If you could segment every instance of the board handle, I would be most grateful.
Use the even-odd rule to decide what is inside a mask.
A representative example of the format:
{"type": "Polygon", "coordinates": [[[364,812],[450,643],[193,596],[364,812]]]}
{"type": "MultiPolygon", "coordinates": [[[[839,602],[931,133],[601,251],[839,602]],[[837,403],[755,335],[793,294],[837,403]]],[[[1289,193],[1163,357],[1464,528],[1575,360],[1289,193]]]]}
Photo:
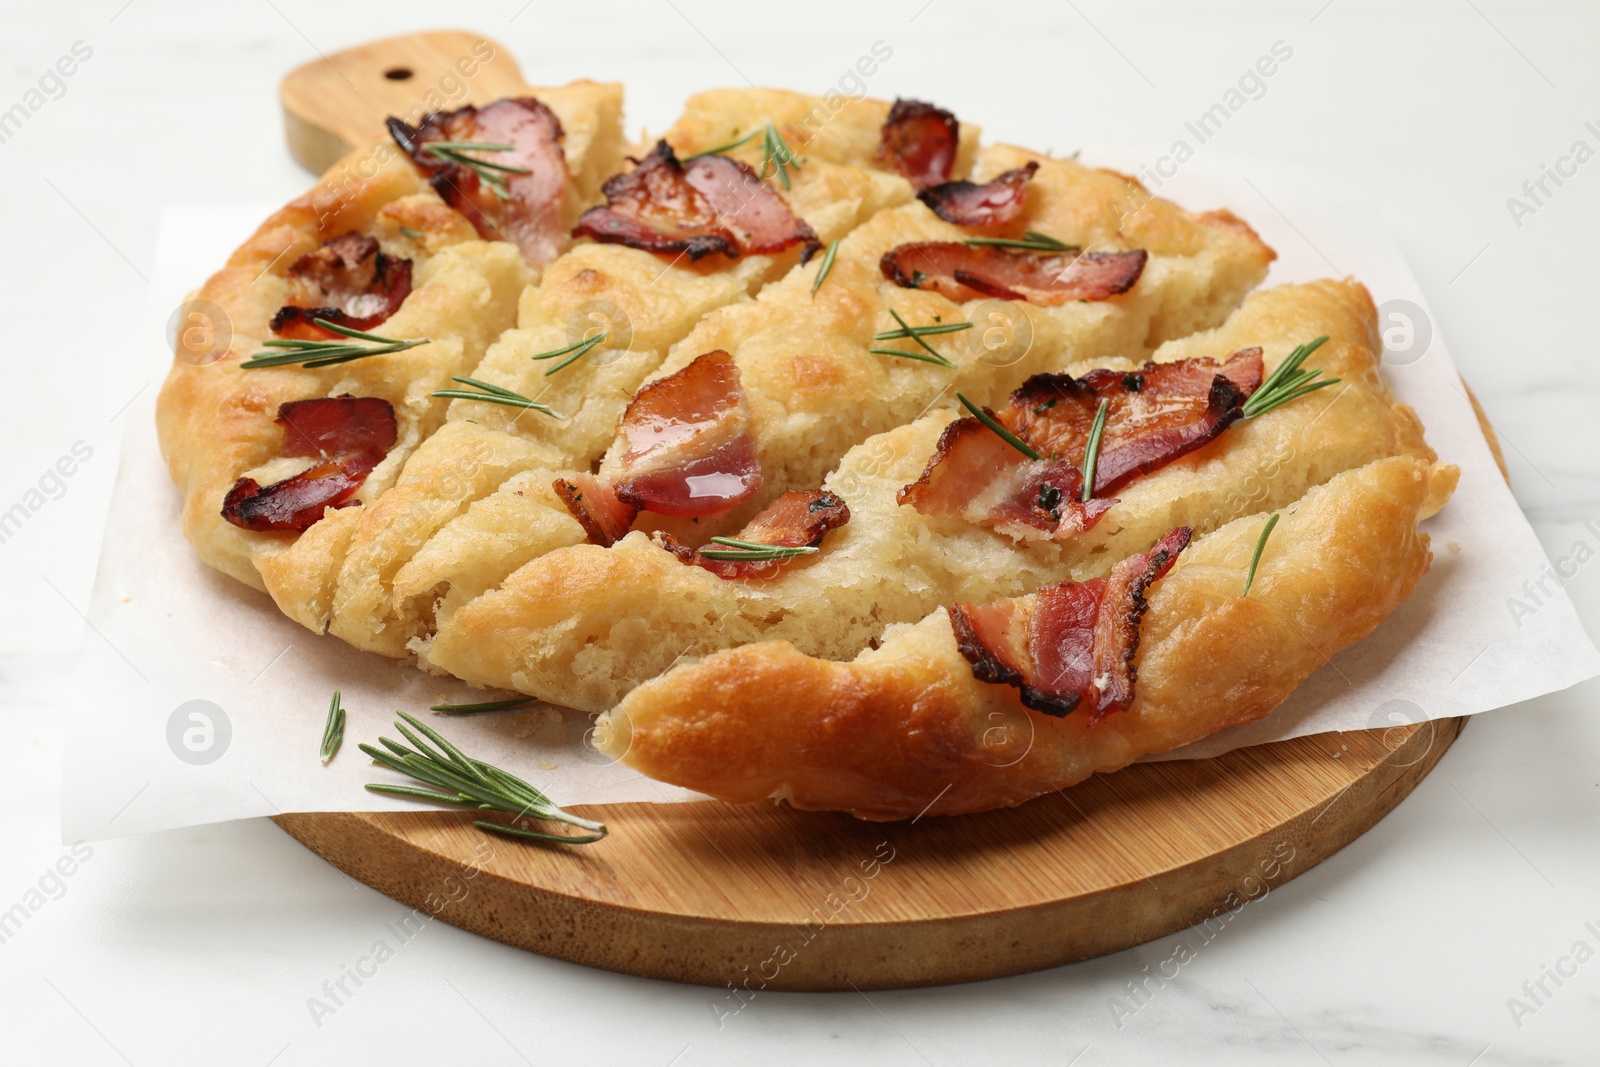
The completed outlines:
{"type": "Polygon", "coordinates": [[[279,87],[287,144],[294,159],[318,175],[352,150],[388,137],[383,120],[392,114],[413,122],[429,111],[454,109],[469,103],[482,104],[527,90],[517,62],[505,46],[482,34],[456,30],[440,30],[391,37],[323,56],[297,67],[284,77],[279,87]]]}

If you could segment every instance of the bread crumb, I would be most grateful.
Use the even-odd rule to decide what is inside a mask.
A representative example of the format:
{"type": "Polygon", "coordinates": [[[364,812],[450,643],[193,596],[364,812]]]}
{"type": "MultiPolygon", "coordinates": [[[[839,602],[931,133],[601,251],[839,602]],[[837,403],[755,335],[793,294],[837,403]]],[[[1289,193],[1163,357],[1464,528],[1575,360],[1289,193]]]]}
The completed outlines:
{"type": "Polygon", "coordinates": [[[556,769],[559,765],[555,762],[551,762],[547,761],[545,762],[541,762],[538,766],[540,770],[544,770],[546,771],[556,769]]]}

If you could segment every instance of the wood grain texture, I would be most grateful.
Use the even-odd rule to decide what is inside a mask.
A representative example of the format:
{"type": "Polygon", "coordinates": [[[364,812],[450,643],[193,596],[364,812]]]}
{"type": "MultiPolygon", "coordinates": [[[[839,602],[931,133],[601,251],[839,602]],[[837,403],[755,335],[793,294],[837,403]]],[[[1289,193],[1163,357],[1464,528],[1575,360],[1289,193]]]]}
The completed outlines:
{"type": "Polygon", "coordinates": [[[1008,811],[882,824],[776,806],[738,807],[717,803],[597,806],[575,810],[608,823],[609,837],[584,848],[540,847],[486,835],[457,813],[284,814],[278,824],[329,862],[380,891],[463,929],[553,957],[642,976],[721,986],[800,990],[895,988],[977,980],[1041,969],[1131,947],[1196,923],[1227,924],[1231,910],[1315,866],[1380,820],[1428,773],[1462,729],[1463,718],[1379,730],[1307,737],[1235,751],[1214,759],[1140,764],[1008,811]]]}
{"type": "Polygon", "coordinates": [[[318,175],[354,148],[389,139],[383,121],[389,114],[415,120],[421,112],[487,103],[527,88],[517,63],[505,46],[481,34],[461,31],[433,31],[384,39],[320,57],[291,71],[281,82],[279,91],[288,146],[293,158],[318,175]]]}

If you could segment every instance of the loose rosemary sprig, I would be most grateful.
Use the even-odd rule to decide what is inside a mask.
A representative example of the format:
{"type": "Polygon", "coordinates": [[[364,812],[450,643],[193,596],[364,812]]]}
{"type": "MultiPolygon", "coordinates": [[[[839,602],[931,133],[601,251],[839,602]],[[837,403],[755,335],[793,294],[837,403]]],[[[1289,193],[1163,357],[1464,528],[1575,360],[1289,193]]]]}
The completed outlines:
{"type": "Polygon", "coordinates": [[[754,130],[749,133],[732,141],[705,150],[697,154],[704,155],[720,154],[742,146],[763,132],[762,130],[754,130]]]}
{"type": "Polygon", "coordinates": [[[337,754],[342,743],[346,721],[346,712],[342,705],[340,691],[334,690],[319,751],[321,763],[325,765],[337,754]]]}
{"type": "Polygon", "coordinates": [[[462,141],[433,141],[424,143],[421,150],[443,162],[455,163],[473,170],[495,195],[502,199],[510,199],[506,174],[522,175],[533,173],[527,168],[500,164],[466,155],[467,151],[482,151],[501,152],[514,150],[515,145],[499,143],[462,141]]]}
{"type": "Polygon", "coordinates": [[[739,562],[758,562],[789,559],[814,554],[820,550],[814,546],[780,546],[728,537],[715,536],[709,539],[713,544],[725,546],[721,549],[701,548],[700,555],[708,559],[739,562]]]}
{"type": "Polygon", "coordinates": [[[467,704],[441,704],[430,706],[430,710],[442,714],[463,714],[501,710],[522,706],[533,701],[533,697],[523,696],[509,699],[467,704]]]}
{"type": "Polygon", "coordinates": [[[1034,251],[1064,252],[1077,250],[1077,246],[1069,245],[1037,231],[1027,230],[1024,238],[978,237],[964,239],[964,243],[970,246],[992,246],[1034,251]]]}
{"type": "Polygon", "coordinates": [[[868,351],[873,353],[909,358],[953,368],[957,365],[945,357],[924,340],[924,336],[954,332],[971,328],[971,322],[939,323],[915,327],[910,326],[898,312],[891,308],[889,312],[899,325],[899,329],[884,331],[875,334],[873,339],[877,341],[896,339],[911,339],[927,354],[920,354],[899,349],[873,348],[868,351]]]}
{"type": "Polygon", "coordinates": [[[369,356],[403,351],[429,342],[428,338],[397,340],[341,326],[320,318],[312,318],[314,324],[341,336],[372,343],[368,345],[328,340],[273,339],[262,342],[264,347],[277,350],[257,353],[239,365],[242,369],[255,369],[299,363],[308,368],[318,368],[369,356]]]}
{"type": "Polygon", "coordinates": [[[1322,372],[1318,370],[1299,370],[1307,357],[1329,339],[1325,335],[1299,346],[1277,367],[1245,402],[1242,409],[1245,418],[1256,417],[1316,390],[1340,382],[1338,378],[1315,380],[1322,372]]]}
{"type": "Polygon", "coordinates": [[[609,331],[602,331],[594,336],[559,349],[534,355],[530,358],[534,360],[546,360],[565,356],[565,358],[545,372],[545,376],[551,376],[580,359],[606,339],[609,331]]]}
{"type": "Polygon", "coordinates": [[[1108,399],[1101,398],[1087,439],[1083,469],[1083,485],[1081,499],[1085,503],[1093,498],[1097,463],[1107,416],[1109,404],[1108,399]]]}
{"type": "Polygon", "coordinates": [[[542,833],[491,821],[474,821],[477,828],[509,836],[568,844],[588,844],[605,837],[605,825],[564,812],[529,783],[487,763],[469,757],[433,729],[409,714],[399,711],[395,726],[410,746],[380,736],[381,748],[363,743],[358,747],[376,762],[434,788],[367,782],[366,789],[377,793],[448,804],[472,806],[484,811],[497,811],[541,821],[566,823],[589,832],[581,836],[542,833]]]}
{"type": "Polygon", "coordinates": [[[469,377],[453,375],[451,380],[473,388],[469,389],[444,389],[432,391],[431,396],[440,398],[472,400],[537,411],[556,418],[564,417],[547,405],[532,400],[504,387],[469,377]]]}
{"type": "Polygon", "coordinates": [[[980,406],[975,404],[962,393],[957,391],[956,395],[961,404],[975,417],[1004,441],[1032,460],[1039,460],[1043,458],[1041,454],[1002,425],[980,406]]]}
{"type": "Polygon", "coordinates": [[[1275,513],[1270,516],[1263,529],[1256,544],[1251,560],[1246,583],[1242,595],[1247,597],[1253,584],[1259,562],[1266,542],[1280,516],[1275,513]]]}
{"type": "Polygon", "coordinates": [[[791,190],[791,181],[787,169],[792,168],[797,171],[801,168],[801,164],[776,128],[770,120],[765,123],[763,131],[763,158],[760,174],[761,179],[766,179],[770,167],[775,172],[785,191],[791,190]]]}
{"type": "Polygon", "coordinates": [[[821,286],[831,271],[837,254],[840,243],[837,239],[830,243],[820,264],[817,275],[814,280],[811,291],[814,295],[821,286]]]}

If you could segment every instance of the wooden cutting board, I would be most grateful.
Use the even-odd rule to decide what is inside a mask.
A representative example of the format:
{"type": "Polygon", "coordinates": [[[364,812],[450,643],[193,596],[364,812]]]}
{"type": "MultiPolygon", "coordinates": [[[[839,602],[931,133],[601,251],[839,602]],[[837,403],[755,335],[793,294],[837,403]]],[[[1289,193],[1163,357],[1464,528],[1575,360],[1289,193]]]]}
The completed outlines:
{"type": "MultiPolygon", "coordinates": [[[[387,895],[461,928],[545,955],[638,975],[728,987],[718,1011],[733,1016],[761,989],[872,989],[978,980],[1049,967],[1131,947],[1198,923],[1220,930],[1241,907],[1325,860],[1385,816],[1429,772],[1462,729],[1463,718],[1354,733],[1308,737],[1236,751],[1211,760],[1140,764],[1003,812],[882,824],[773,806],[623,804],[574,809],[609,825],[609,837],[584,848],[540,847],[481,833],[469,814],[449,812],[279,815],[277,824],[329,862],[387,895]]],[[[443,107],[483,103],[525,87],[507,49],[474,33],[441,32],[389,39],[325,57],[291,72],[281,90],[291,152],[314,171],[382,135],[384,115],[403,114],[449,87],[443,107]],[[461,57],[485,54],[492,54],[466,77],[461,57]]]]}

